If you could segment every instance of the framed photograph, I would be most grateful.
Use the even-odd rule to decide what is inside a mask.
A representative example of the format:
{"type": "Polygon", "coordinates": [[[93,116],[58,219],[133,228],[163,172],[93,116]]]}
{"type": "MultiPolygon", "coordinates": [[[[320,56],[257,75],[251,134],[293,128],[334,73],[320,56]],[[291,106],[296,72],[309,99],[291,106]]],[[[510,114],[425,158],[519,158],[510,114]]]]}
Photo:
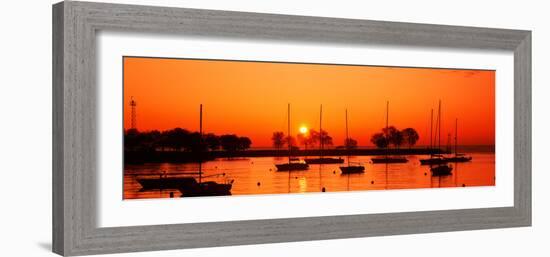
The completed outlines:
{"type": "Polygon", "coordinates": [[[63,256],[330,239],[512,227],[531,226],[531,31],[220,11],[68,1],[53,5],[53,251],[63,256]]]}

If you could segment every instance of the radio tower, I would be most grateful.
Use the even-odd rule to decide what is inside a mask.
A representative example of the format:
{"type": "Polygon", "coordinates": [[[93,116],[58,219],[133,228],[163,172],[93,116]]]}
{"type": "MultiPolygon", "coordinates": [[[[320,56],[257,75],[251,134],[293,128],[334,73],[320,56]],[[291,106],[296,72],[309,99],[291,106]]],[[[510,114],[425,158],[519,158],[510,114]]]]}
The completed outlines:
{"type": "Polygon", "coordinates": [[[136,129],[136,107],[137,105],[136,100],[135,102],[132,95],[130,103],[131,109],[131,129],[136,129]]]}

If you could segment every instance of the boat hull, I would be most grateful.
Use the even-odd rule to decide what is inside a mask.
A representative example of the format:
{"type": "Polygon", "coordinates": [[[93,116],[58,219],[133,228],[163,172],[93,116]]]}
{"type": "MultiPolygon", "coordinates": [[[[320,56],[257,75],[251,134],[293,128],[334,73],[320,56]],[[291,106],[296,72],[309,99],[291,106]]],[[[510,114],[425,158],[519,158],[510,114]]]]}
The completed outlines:
{"type": "Polygon", "coordinates": [[[451,157],[445,158],[446,161],[451,162],[468,162],[472,160],[472,157],[460,156],[458,157],[451,157]]]}
{"type": "Polygon", "coordinates": [[[421,159],[420,162],[421,165],[432,165],[445,164],[449,161],[447,159],[443,158],[431,158],[429,159],[421,159]]]}
{"type": "Polygon", "coordinates": [[[339,164],[344,163],[344,159],[340,158],[312,158],[310,159],[305,159],[306,164],[339,164]]]}
{"type": "Polygon", "coordinates": [[[351,174],[364,173],[365,169],[365,167],[363,166],[341,166],[340,169],[342,174],[351,174]]]}
{"type": "Polygon", "coordinates": [[[286,163],[284,164],[276,164],[277,171],[290,171],[301,170],[305,170],[309,169],[309,165],[306,163],[286,163]]]}
{"type": "Polygon", "coordinates": [[[408,159],[400,157],[385,157],[381,158],[373,158],[371,159],[372,163],[376,164],[391,163],[407,163],[408,161],[408,159]]]}
{"type": "Polygon", "coordinates": [[[452,170],[453,168],[449,166],[445,165],[439,165],[441,166],[437,166],[430,169],[432,173],[433,176],[443,176],[450,175],[452,174],[452,170]]]}
{"type": "Polygon", "coordinates": [[[198,184],[194,178],[180,178],[174,177],[176,178],[144,178],[136,179],[141,186],[140,191],[155,190],[163,190],[174,189],[178,190],[183,187],[193,186],[191,185],[198,184]]]}
{"type": "Polygon", "coordinates": [[[187,188],[181,188],[180,191],[182,193],[181,197],[186,197],[209,196],[224,196],[231,195],[232,184],[221,184],[214,182],[204,182],[202,183],[197,183],[195,186],[187,188]]]}

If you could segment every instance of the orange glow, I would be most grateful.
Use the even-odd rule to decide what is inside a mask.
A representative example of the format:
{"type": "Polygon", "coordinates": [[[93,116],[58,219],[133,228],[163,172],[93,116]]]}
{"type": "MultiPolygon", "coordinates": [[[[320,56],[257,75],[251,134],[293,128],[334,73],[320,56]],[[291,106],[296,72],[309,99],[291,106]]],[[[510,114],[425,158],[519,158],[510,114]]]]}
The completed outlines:
{"type": "Polygon", "coordinates": [[[389,124],[401,129],[412,127],[418,131],[420,139],[417,145],[429,145],[430,110],[434,108],[434,124],[437,111],[438,100],[442,99],[442,144],[447,144],[447,134],[454,134],[455,118],[459,120],[459,145],[495,145],[495,71],[332,65],[197,60],[124,57],[124,129],[130,128],[131,120],[130,97],[137,102],[137,127],[139,131],[171,129],[177,127],[197,131],[199,126],[199,104],[204,104],[203,127],[205,132],[219,134],[231,133],[249,137],[255,147],[271,146],[271,136],[274,131],[287,131],[287,103],[291,104],[291,130],[294,136],[301,131],[301,127],[318,130],[319,122],[319,104],[323,105],[323,127],[333,138],[334,145],[343,145],[345,136],[345,109],[348,108],[350,137],[355,138],[360,146],[371,146],[370,137],[385,126],[386,101],[390,101],[389,124]]]}

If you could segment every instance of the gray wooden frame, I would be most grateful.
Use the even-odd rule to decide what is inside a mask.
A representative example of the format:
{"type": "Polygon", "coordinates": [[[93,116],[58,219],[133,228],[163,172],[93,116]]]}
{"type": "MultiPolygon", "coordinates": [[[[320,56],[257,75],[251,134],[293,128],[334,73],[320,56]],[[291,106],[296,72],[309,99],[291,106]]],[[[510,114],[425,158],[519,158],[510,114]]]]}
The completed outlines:
{"type": "Polygon", "coordinates": [[[62,255],[76,255],[251,244],[434,232],[531,226],[531,31],[450,26],[374,21],[189,9],[66,1],[53,5],[53,251],[62,255]],[[514,134],[514,207],[380,214],[375,214],[241,221],[106,228],[96,227],[96,86],[95,34],[100,30],[166,33],[202,36],[229,37],[310,42],[336,42],[352,44],[376,44],[514,51],[514,134]]]}

